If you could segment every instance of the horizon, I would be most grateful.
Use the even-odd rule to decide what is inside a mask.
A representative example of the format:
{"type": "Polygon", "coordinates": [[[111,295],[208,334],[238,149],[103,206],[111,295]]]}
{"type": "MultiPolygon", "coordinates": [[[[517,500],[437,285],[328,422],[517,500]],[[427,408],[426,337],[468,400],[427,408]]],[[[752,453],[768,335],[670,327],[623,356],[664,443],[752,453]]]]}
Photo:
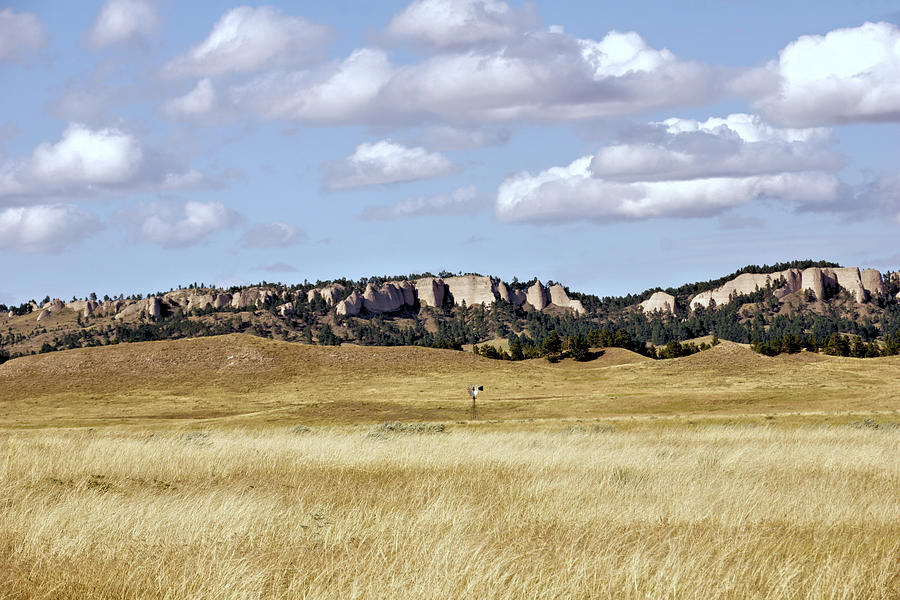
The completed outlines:
{"type": "Polygon", "coordinates": [[[625,6],[453,0],[301,6],[281,1],[257,5],[101,0],[83,3],[13,2],[0,5],[0,98],[5,108],[0,124],[0,304],[17,305],[32,299],[141,294],[202,282],[222,288],[259,282],[323,281],[441,270],[556,281],[577,292],[606,298],[724,277],[742,267],[808,259],[895,271],[900,254],[892,248],[900,221],[900,158],[896,154],[900,99],[900,7],[896,1],[794,3],[703,1],[680,6],[647,0],[625,6]]]}

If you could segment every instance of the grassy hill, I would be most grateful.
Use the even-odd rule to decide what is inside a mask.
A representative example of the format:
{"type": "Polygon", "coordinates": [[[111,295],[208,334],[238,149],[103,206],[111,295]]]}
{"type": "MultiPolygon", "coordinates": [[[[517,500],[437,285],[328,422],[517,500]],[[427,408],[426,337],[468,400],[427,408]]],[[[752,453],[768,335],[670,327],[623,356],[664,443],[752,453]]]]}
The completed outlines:
{"type": "Polygon", "coordinates": [[[853,359],[805,353],[768,359],[741,345],[724,342],[711,350],[680,359],[652,361],[623,349],[609,348],[587,364],[565,360],[555,365],[543,360],[512,362],[491,360],[463,352],[413,347],[310,346],[234,334],[202,338],[126,344],[71,350],[17,358],[0,366],[0,427],[81,426],[108,424],[216,423],[227,424],[378,422],[388,420],[419,421],[453,421],[467,418],[466,384],[476,382],[486,387],[479,399],[479,416],[483,419],[595,418],[622,415],[665,415],[689,413],[750,413],[896,409],[895,391],[900,381],[900,357],[853,359]]]}

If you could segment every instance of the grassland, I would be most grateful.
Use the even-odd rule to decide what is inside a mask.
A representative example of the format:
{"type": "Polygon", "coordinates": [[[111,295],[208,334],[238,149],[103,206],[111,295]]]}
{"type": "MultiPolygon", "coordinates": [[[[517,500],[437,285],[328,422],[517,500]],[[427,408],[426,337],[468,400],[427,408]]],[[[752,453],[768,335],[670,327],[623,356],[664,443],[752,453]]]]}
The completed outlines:
{"type": "Polygon", "coordinates": [[[768,359],[732,343],[681,360],[653,361],[613,348],[590,363],[498,362],[464,353],[414,348],[307,347],[238,335],[93,348],[15,359],[0,369],[0,598],[823,598],[900,599],[900,402],[896,399],[900,358],[844,359],[810,354],[768,359]],[[485,383],[478,423],[467,421],[466,383],[485,383]],[[393,420],[440,423],[406,428],[379,425],[393,420]]]}
{"type": "Polygon", "coordinates": [[[805,353],[787,357],[767,358],[736,344],[724,343],[709,351],[677,360],[652,361],[621,349],[608,349],[597,360],[586,363],[563,362],[553,365],[542,359],[517,363],[497,361],[455,351],[411,348],[305,346],[242,335],[89,348],[25,357],[0,365],[0,427],[139,425],[168,425],[201,421],[213,425],[374,423],[389,420],[418,421],[455,421],[467,418],[469,401],[463,389],[470,381],[484,384],[485,392],[479,397],[480,417],[486,420],[594,419],[619,416],[752,415],[807,413],[885,412],[900,408],[896,394],[900,381],[900,357],[853,359],[805,353]]]}
{"type": "Polygon", "coordinates": [[[350,429],[173,433],[97,432],[21,432],[4,434],[0,442],[0,573],[0,595],[8,598],[896,598],[900,592],[900,466],[897,430],[843,427],[825,429],[752,427],[620,431],[590,428],[509,433],[461,428],[433,434],[350,429]]]}

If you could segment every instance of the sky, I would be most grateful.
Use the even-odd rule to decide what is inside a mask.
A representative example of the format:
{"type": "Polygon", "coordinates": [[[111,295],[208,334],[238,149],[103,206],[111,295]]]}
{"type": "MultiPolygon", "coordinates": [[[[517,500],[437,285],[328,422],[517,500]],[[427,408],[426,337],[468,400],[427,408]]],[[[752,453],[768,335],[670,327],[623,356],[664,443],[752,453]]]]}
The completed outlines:
{"type": "Polygon", "coordinates": [[[33,2],[0,2],[0,303],[16,304],[35,298],[150,293],[196,282],[224,286],[447,271],[560,282],[574,290],[606,297],[715,278],[747,265],[809,258],[892,271],[900,265],[900,0],[683,0],[520,2],[457,0],[293,2],[245,5],[206,1],[130,0],[33,2]]]}

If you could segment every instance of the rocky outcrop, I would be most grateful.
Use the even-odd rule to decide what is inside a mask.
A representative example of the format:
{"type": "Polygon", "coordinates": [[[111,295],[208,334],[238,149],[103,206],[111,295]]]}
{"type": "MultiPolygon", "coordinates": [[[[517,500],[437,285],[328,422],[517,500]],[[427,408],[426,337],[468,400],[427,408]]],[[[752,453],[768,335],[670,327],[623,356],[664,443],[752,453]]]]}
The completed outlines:
{"type": "Polygon", "coordinates": [[[232,297],[231,306],[236,309],[253,308],[275,301],[276,297],[273,291],[265,288],[249,288],[245,290],[235,292],[232,297]]]}
{"type": "Polygon", "coordinates": [[[159,297],[151,297],[146,299],[137,301],[124,305],[114,318],[117,320],[123,320],[130,317],[138,316],[143,312],[147,318],[158,319],[162,313],[162,304],[159,297]]]}
{"type": "Polygon", "coordinates": [[[311,303],[317,299],[321,298],[329,305],[333,305],[337,300],[345,295],[348,288],[340,284],[332,284],[332,285],[320,288],[314,288],[307,293],[307,302],[311,303]]]}
{"type": "Polygon", "coordinates": [[[196,295],[192,295],[188,297],[188,303],[185,309],[189,311],[194,309],[203,310],[213,305],[215,298],[214,294],[200,294],[196,295]]]}
{"type": "Polygon", "coordinates": [[[354,291],[345,299],[337,303],[335,309],[336,315],[347,316],[352,316],[359,315],[362,309],[363,303],[363,296],[356,291],[354,291]]]}
{"type": "Polygon", "coordinates": [[[419,278],[415,283],[415,292],[421,305],[433,307],[442,307],[446,291],[446,285],[442,279],[430,277],[419,278]]]}
{"type": "Polygon", "coordinates": [[[549,296],[546,290],[540,281],[536,281],[533,285],[528,288],[525,293],[526,299],[526,303],[536,310],[543,310],[549,303],[549,296]]]}
{"type": "Polygon", "coordinates": [[[66,304],[57,298],[45,304],[41,309],[36,320],[40,321],[48,317],[52,314],[58,313],[66,309],[66,304]]]}
{"type": "Polygon", "coordinates": [[[415,300],[414,289],[410,283],[405,282],[388,282],[376,287],[373,283],[368,284],[363,294],[363,307],[368,311],[374,313],[381,313],[394,312],[405,306],[414,306],[415,300]]]}
{"type": "Polygon", "coordinates": [[[560,284],[553,284],[548,290],[550,301],[550,305],[571,309],[577,314],[583,314],[586,312],[581,301],[576,299],[570,299],[564,287],[560,284]]]}
{"type": "Polygon", "coordinates": [[[791,293],[799,291],[810,291],[818,301],[824,299],[830,290],[843,289],[850,293],[854,300],[859,303],[867,301],[871,296],[884,293],[881,273],[873,269],[867,269],[862,272],[857,268],[828,268],[813,267],[801,270],[794,269],[768,274],[744,273],[716,289],[700,293],[690,300],[690,308],[707,307],[713,302],[718,306],[728,303],[733,296],[751,293],[768,285],[776,286],[773,293],[779,299],[791,293]],[[781,280],[780,286],[775,284],[781,280]]]}
{"type": "Polygon", "coordinates": [[[769,285],[775,287],[776,296],[781,297],[798,289],[797,285],[800,281],[800,276],[798,270],[789,270],[780,272],[765,274],[744,273],[716,289],[702,292],[691,299],[689,304],[692,310],[701,307],[709,307],[712,302],[718,307],[728,303],[735,296],[752,293],[769,285]],[[777,287],[776,284],[782,277],[786,283],[777,287]]]}
{"type": "Polygon", "coordinates": [[[497,290],[495,281],[489,277],[472,275],[456,276],[443,279],[449,292],[453,299],[454,304],[461,305],[464,301],[467,306],[471,306],[476,304],[491,305],[495,302],[495,293],[497,290]]]}
{"type": "Polygon", "coordinates": [[[675,316],[677,313],[676,300],[674,296],[665,292],[657,291],[652,294],[650,298],[640,303],[640,306],[645,314],[657,313],[661,313],[675,316]]]}
{"type": "Polygon", "coordinates": [[[89,300],[76,300],[66,304],[66,308],[81,313],[84,318],[91,317],[100,305],[98,302],[89,300]]]}
{"type": "Polygon", "coordinates": [[[868,294],[870,298],[877,296],[885,296],[885,290],[882,274],[878,270],[872,269],[865,269],[860,272],[862,285],[865,290],[868,294]]]}
{"type": "Polygon", "coordinates": [[[801,285],[801,289],[812,291],[816,299],[823,299],[825,296],[825,290],[826,282],[821,268],[807,268],[802,271],[801,285]]]}
{"type": "Polygon", "coordinates": [[[289,302],[278,306],[278,312],[280,316],[285,317],[294,314],[295,310],[293,302],[289,302]]]}

